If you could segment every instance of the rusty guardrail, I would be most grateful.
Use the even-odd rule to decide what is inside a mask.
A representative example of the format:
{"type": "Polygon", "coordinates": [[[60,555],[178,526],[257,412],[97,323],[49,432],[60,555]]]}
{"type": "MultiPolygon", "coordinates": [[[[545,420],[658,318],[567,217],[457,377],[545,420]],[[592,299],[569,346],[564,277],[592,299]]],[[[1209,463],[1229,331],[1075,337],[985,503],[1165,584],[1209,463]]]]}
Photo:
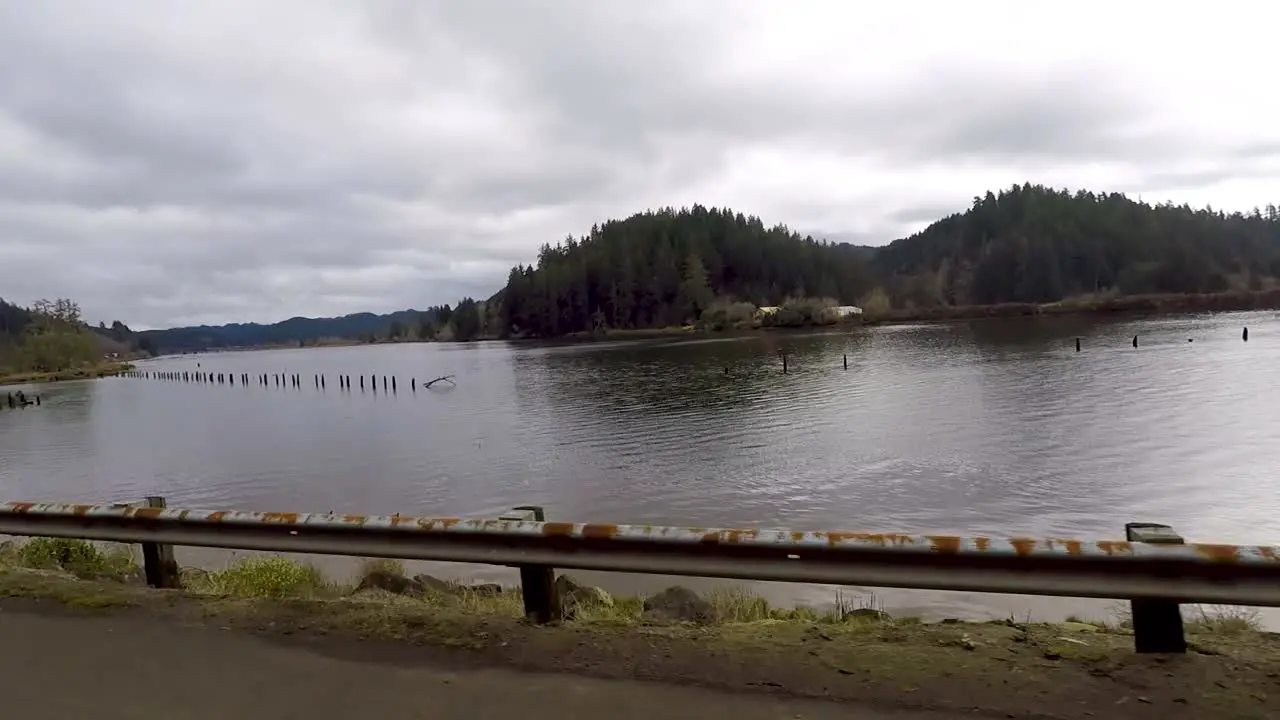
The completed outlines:
{"type": "Polygon", "coordinates": [[[65,537],[110,541],[494,564],[521,568],[526,608],[532,618],[544,622],[559,619],[559,604],[551,588],[554,568],[868,586],[1128,599],[1134,602],[1136,643],[1142,651],[1144,637],[1157,638],[1151,647],[1184,647],[1179,602],[1280,606],[1280,548],[1186,543],[1167,526],[1136,523],[1126,526],[1127,541],[1095,541],[890,534],[543,522],[540,508],[524,507],[497,519],[475,519],[198,510],[152,507],[11,502],[0,504],[0,534],[65,537]]]}

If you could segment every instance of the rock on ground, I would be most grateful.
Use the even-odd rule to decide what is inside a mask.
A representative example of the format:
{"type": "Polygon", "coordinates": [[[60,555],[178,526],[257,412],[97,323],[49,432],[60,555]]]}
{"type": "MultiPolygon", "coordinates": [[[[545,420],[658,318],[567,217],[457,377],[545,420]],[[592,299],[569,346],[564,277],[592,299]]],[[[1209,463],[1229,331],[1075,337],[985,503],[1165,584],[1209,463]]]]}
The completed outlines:
{"type": "Polygon", "coordinates": [[[612,596],[602,589],[598,587],[582,585],[568,575],[559,575],[555,581],[555,590],[560,597],[565,619],[573,619],[577,614],[579,609],[585,607],[611,607],[615,604],[612,596]]]}
{"type": "Polygon", "coordinates": [[[664,590],[657,594],[646,599],[644,603],[644,615],[645,619],[696,622],[711,622],[714,618],[714,609],[710,603],[700,597],[693,591],[682,586],[674,586],[664,590]]]}

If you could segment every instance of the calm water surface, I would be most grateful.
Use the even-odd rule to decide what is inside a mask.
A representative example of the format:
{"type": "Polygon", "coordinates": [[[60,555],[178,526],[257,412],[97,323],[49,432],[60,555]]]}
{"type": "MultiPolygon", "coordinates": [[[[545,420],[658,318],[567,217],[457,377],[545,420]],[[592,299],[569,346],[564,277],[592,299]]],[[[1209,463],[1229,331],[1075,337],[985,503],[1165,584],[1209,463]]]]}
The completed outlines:
{"type": "MultiPolygon", "coordinates": [[[[1035,536],[1120,537],[1125,521],[1165,521],[1190,539],[1280,545],[1280,315],[1271,312],[1137,319],[1100,323],[1082,318],[869,328],[849,334],[773,335],[736,339],[647,341],[558,346],[492,343],[449,345],[422,344],[208,354],[150,361],[149,370],[303,374],[302,389],[213,386],[121,378],[43,387],[43,408],[0,412],[0,498],[108,501],[161,493],[174,505],[191,507],[491,516],[518,504],[540,504],[557,520],[1035,536]],[[397,376],[398,393],[338,390],[338,373],[397,376]],[[408,379],[456,375],[456,388],[408,392],[408,379]],[[327,375],[327,390],[312,387],[315,373],[327,375]],[[790,359],[786,376],[777,357],[785,350],[790,359]]],[[[1106,614],[1113,602],[875,589],[877,600],[892,609],[942,616],[1106,614]]],[[[777,601],[830,602],[831,588],[768,583],[757,588],[777,601]]],[[[651,590],[670,578],[582,574],[618,591],[651,590]]],[[[509,581],[505,568],[430,565],[431,572],[509,581]]],[[[227,557],[214,551],[185,550],[186,562],[217,564],[227,557]]],[[[330,571],[350,567],[350,560],[326,558],[330,571]]],[[[711,581],[680,580],[697,588],[711,581]]]]}

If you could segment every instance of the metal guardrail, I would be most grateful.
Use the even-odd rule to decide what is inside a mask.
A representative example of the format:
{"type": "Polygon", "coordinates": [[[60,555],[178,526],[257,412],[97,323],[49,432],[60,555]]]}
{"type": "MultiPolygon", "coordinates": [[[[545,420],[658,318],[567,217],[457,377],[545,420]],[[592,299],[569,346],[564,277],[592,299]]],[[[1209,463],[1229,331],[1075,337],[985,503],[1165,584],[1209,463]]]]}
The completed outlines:
{"type": "MultiPolygon", "coordinates": [[[[1154,645],[1184,648],[1178,602],[1280,606],[1280,548],[1186,543],[1167,526],[1135,523],[1126,527],[1127,541],[1093,541],[811,531],[706,528],[543,522],[540,508],[524,507],[498,519],[476,519],[194,510],[151,507],[9,502],[0,504],[0,533],[172,545],[480,563],[520,567],[529,616],[543,622],[560,618],[559,603],[551,586],[556,568],[848,585],[1127,599],[1134,601],[1135,627],[1140,652],[1144,637],[1169,636],[1176,621],[1176,642],[1154,645]]],[[[152,585],[167,586],[162,568],[147,574],[152,585]]]]}

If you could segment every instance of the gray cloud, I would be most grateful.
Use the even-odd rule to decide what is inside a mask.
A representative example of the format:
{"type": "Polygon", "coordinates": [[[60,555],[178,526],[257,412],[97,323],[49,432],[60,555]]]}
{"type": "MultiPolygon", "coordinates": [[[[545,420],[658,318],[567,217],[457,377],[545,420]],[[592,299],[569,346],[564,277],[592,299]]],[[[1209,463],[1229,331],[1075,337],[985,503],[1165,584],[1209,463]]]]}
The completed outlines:
{"type": "MultiPolygon", "coordinates": [[[[8,300],[73,295],[92,317],[150,326],[379,311],[487,296],[501,285],[511,264],[533,260],[538,245],[585,231],[595,222],[662,205],[723,204],[840,241],[880,244],[965,207],[973,195],[1024,180],[1134,192],[1207,193],[1231,183],[1266,184],[1280,147],[1276,131],[1214,132],[1215,123],[1172,112],[1156,81],[1181,71],[1140,71],[1074,39],[979,53],[1011,35],[1005,27],[961,26],[963,14],[926,23],[807,3],[791,6],[728,0],[695,3],[568,0],[387,1],[284,0],[266,5],[240,0],[179,7],[157,0],[107,5],[48,0],[0,5],[0,258],[8,300]]],[[[1213,204],[1251,208],[1257,197],[1237,188],[1213,204]]],[[[1146,49],[1154,65],[1181,57],[1173,47],[1146,49]]],[[[1241,109],[1261,129],[1278,124],[1241,109]]]]}

